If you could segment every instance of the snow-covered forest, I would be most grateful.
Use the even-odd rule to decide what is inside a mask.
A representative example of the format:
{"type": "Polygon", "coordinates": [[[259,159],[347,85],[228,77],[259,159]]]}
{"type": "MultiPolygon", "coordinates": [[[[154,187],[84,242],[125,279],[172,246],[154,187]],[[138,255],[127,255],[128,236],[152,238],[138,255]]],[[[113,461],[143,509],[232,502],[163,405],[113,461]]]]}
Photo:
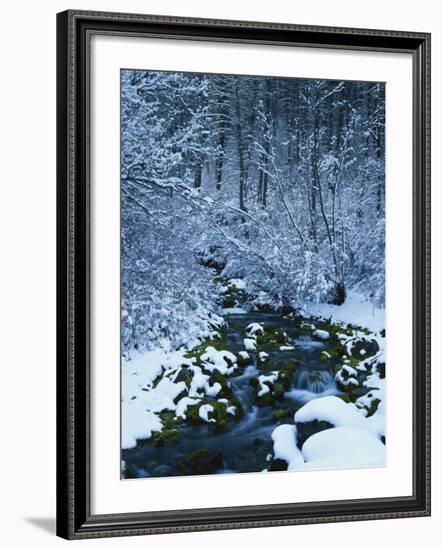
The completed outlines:
{"type": "MultiPolygon", "coordinates": [[[[366,430],[378,456],[385,442],[383,431],[383,337],[385,217],[385,92],[383,83],[123,70],[121,74],[121,168],[123,415],[123,448],[135,449],[139,440],[161,441],[162,453],[175,444],[187,411],[196,411],[196,423],[229,425],[255,406],[272,407],[274,450],[268,455],[275,462],[278,440],[287,464],[297,464],[296,424],[281,424],[282,409],[291,413],[316,401],[316,419],[323,414],[318,397],[328,400],[326,419],[335,429],[351,429],[341,419],[356,412],[370,427],[366,430]],[[292,391],[309,391],[309,398],[292,395],[294,406],[286,406],[292,391]],[[273,350],[280,367],[263,367],[273,350]],[[243,386],[256,393],[248,405],[243,386]],[[287,452],[287,441],[292,441],[296,451],[287,452]],[[345,400],[336,397],[339,392],[348,394],[345,400]],[[339,415],[339,426],[329,419],[339,415]],[[309,372],[304,377],[296,364],[309,372]],[[274,395],[279,384],[280,400],[274,395]],[[367,397],[374,388],[376,396],[367,397]]],[[[125,457],[126,477],[151,475],[149,468],[129,467],[129,455],[125,457]]],[[[232,471],[252,471],[263,468],[251,460],[251,466],[232,471]]],[[[338,436],[347,442],[348,433],[338,436]]]]}

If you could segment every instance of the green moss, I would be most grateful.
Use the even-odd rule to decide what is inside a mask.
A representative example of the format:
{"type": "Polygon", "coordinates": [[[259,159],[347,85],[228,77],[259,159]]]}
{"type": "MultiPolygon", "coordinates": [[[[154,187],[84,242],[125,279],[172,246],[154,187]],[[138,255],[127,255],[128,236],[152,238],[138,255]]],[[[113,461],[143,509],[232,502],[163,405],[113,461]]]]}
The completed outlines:
{"type": "Polygon", "coordinates": [[[201,405],[201,403],[200,403],[193,405],[189,405],[186,410],[186,421],[187,423],[196,425],[198,424],[202,424],[204,421],[200,418],[199,413],[199,408],[201,405]]]}
{"type": "Polygon", "coordinates": [[[267,326],[263,324],[264,333],[258,333],[256,336],[258,346],[262,346],[264,345],[276,347],[286,344],[287,340],[287,336],[285,332],[281,329],[267,326]]]}
{"type": "Polygon", "coordinates": [[[241,354],[238,354],[237,357],[237,362],[238,366],[243,367],[247,366],[247,365],[251,364],[250,354],[249,357],[242,357],[241,354]]]}
{"type": "Polygon", "coordinates": [[[261,407],[270,406],[274,404],[275,400],[272,390],[260,396],[256,395],[256,404],[261,407]]]}
{"type": "Polygon", "coordinates": [[[227,293],[229,294],[224,295],[222,302],[222,307],[225,308],[232,308],[236,306],[237,301],[233,294],[227,293]]]}
{"type": "Polygon", "coordinates": [[[218,338],[206,340],[186,354],[186,358],[195,358],[199,362],[201,357],[206,351],[208,347],[212,347],[219,351],[225,350],[229,350],[229,345],[225,339],[225,332],[221,331],[220,335],[218,338]]]}
{"type": "Polygon", "coordinates": [[[278,401],[281,401],[284,397],[285,389],[282,383],[278,382],[277,381],[274,385],[273,390],[274,399],[278,401]]]}
{"type": "Polygon", "coordinates": [[[238,419],[244,416],[244,410],[242,405],[234,394],[229,399],[229,406],[231,405],[235,406],[236,409],[234,418],[238,419]]]}
{"type": "Polygon", "coordinates": [[[223,464],[223,455],[218,451],[211,450],[202,448],[195,450],[178,463],[178,465],[183,472],[187,474],[209,474],[214,473],[222,468],[223,464]]]}
{"type": "Polygon", "coordinates": [[[272,417],[277,420],[279,420],[279,419],[291,416],[292,413],[291,413],[290,409],[275,409],[273,412],[272,417]]]}
{"type": "Polygon", "coordinates": [[[286,362],[278,368],[278,380],[283,386],[287,390],[290,388],[292,379],[293,378],[293,374],[297,369],[300,364],[294,361],[290,362],[286,362]]]}
{"type": "Polygon", "coordinates": [[[327,352],[329,353],[330,357],[330,359],[336,361],[342,359],[343,356],[346,355],[346,349],[337,339],[330,341],[330,347],[327,348],[327,352]]]}
{"type": "Polygon", "coordinates": [[[217,394],[216,398],[224,398],[229,397],[232,393],[231,387],[227,377],[223,375],[216,370],[211,373],[209,380],[210,386],[218,382],[221,386],[221,391],[217,394]]]}
{"type": "Polygon", "coordinates": [[[162,447],[168,444],[175,444],[180,439],[181,435],[181,431],[177,429],[173,429],[163,428],[162,432],[153,432],[151,439],[152,444],[157,447],[162,447]]]}
{"type": "Polygon", "coordinates": [[[135,469],[129,465],[125,462],[125,463],[122,469],[121,474],[123,479],[133,479],[137,477],[135,469]]]}
{"type": "Polygon", "coordinates": [[[214,410],[211,414],[211,418],[215,418],[216,422],[216,428],[221,430],[226,427],[227,419],[227,411],[226,413],[227,405],[224,403],[220,403],[216,401],[211,403],[214,409],[214,410]]]}

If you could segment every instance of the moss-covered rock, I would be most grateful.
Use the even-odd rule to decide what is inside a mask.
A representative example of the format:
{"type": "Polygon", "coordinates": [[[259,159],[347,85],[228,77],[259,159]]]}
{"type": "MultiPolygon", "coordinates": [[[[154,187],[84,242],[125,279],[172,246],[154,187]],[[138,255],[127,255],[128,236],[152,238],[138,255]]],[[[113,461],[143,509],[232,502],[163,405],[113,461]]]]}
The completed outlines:
{"type": "Polygon", "coordinates": [[[261,369],[265,368],[266,365],[268,361],[269,355],[269,354],[263,351],[261,351],[257,353],[256,358],[256,363],[258,368],[261,369]]]}
{"type": "Polygon", "coordinates": [[[199,345],[194,348],[186,354],[186,358],[193,358],[196,362],[200,362],[200,357],[206,352],[208,347],[212,347],[219,351],[225,350],[229,350],[229,345],[225,338],[226,338],[225,330],[222,330],[217,338],[208,339],[203,342],[199,345]]]}
{"type": "Polygon", "coordinates": [[[180,439],[181,435],[181,431],[177,429],[173,429],[163,428],[162,432],[153,432],[152,436],[150,440],[153,445],[157,447],[162,447],[168,444],[175,444],[180,439]]]}
{"type": "Polygon", "coordinates": [[[136,469],[126,462],[124,462],[121,472],[122,479],[132,479],[137,478],[137,474],[136,469]]]}
{"type": "Polygon", "coordinates": [[[354,342],[351,346],[351,352],[352,356],[359,359],[363,359],[375,355],[379,350],[379,346],[376,340],[374,339],[369,340],[365,338],[360,338],[354,342]]]}
{"type": "Polygon", "coordinates": [[[335,381],[337,386],[340,391],[345,392],[351,392],[357,388],[361,387],[361,381],[359,380],[358,371],[350,365],[344,364],[339,368],[335,368],[336,373],[335,377],[335,381]]]}
{"type": "Polygon", "coordinates": [[[272,416],[275,420],[280,420],[280,419],[288,417],[292,415],[292,411],[290,409],[284,408],[278,408],[274,410],[272,416]]]}
{"type": "Polygon", "coordinates": [[[188,455],[177,464],[183,473],[193,475],[202,475],[215,473],[223,468],[223,456],[221,452],[205,448],[201,448],[194,451],[188,455]]]}
{"type": "Polygon", "coordinates": [[[283,345],[287,343],[287,335],[282,329],[273,327],[267,325],[263,325],[264,333],[259,333],[256,335],[256,339],[258,346],[267,346],[279,348],[279,346],[283,345]]]}
{"type": "Polygon", "coordinates": [[[218,382],[221,386],[221,389],[216,396],[218,398],[226,398],[230,396],[232,392],[230,383],[227,377],[221,374],[216,369],[210,374],[209,383],[211,386],[218,382]]]}
{"type": "Polygon", "coordinates": [[[240,351],[237,355],[237,363],[239,367],[245,367],[251,364],[252,360],[249,352],[242,350],[244,351],[240,351]]]}
{"type": "Polygon", "coordinates": [[[299,363],[295,361],[287,361],[282,364],[278,369],[278,380],[283,386],[285,390],[290,389],[293,376],[294,372],[298,369],[299,363]]]}
{"type": "Polygon", "coordinates": [[[196,425],[201,424],[204,422],[199,415],[199,409],[202,403],[197,403],[199,404],[189,405],[186,410],[186,423],[196,425]]]}
{"type": "Polygon", "coordinates": [[[222,307],[225,308],[234,308],[237,303],[236,296],[232,293],[228,292],[223,296],[222,303],[222,307]]]}
{"type": "Polygon", "coordinates": [[[179,418],[175,416],[175,413],[171,411],[165,410],[166,411],[162,411],[159,415],[163,426],[163,430],[164,428],[168,429],[172,429],[182,424],[183,424],[184,420],[183,418],[179,418]]]}

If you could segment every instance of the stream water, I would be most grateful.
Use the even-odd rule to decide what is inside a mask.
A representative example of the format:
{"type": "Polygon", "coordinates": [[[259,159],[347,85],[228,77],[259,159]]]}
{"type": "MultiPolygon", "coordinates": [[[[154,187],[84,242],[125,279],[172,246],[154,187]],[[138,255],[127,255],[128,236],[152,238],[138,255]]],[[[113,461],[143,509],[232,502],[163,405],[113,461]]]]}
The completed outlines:
{"type": "Polygon", "coordinates": [[[327,348],[327,342],[322,342],[312,339],[297,327],[293,321],[275,313],[250,312],[245,314],[233,315],[227,318],[226,340],[228,344],[228,349],[235,354],[244,349],[244,338],[247,326],[252,322],[262,323],[284,330],[288,337],[288,345],[294,346],[295,350],[281,351],[272,348],[260,347],[269,353],[269,359],[276,359],[282,361],[297,361],[300,365],[292,377],[290,389],[285,393],[284,400],[278,403],[277,408],[290,410],[290,416],[279,420],[274,417],[276,405],[259,407],[254,404],[254,390],[249,383],[250,378],[260,374],[255,363],[246,367],[242,375],[230,378],[233,392],[242,404],[245,413],[242,418],[229,420],[225,429],[221,431],[209,424],[195,426],[183,425],[181,438],[174,444],[167,444],[163,447],[155,447],[148,441],[140,442],[136,448],[124,450],[122,458],[137,477],[167,476],[184,475],[177,465],[183,458],[198,449],[202,448],[221,452],[223,456],[223,468],[217,473],[254,472],[263,470],[267,467],[266,457],[272,450],[271,433],[279,423],[293,423],[293,413],[311,399],[338,393],[334,379],[333,370],[334,362],[320,360],[320,353],[327,348]]]}

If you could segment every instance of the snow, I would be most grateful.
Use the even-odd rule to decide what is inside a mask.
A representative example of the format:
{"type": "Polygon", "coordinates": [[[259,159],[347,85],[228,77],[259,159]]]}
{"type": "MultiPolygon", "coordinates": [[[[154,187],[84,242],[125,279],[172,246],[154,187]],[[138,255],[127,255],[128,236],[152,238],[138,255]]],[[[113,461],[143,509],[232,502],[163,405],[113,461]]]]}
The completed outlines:
{"type": "Polygon", "coordinates": [[[174,400],[181,393],[187,390],[187,387],[184,381],[176,383],[167,378],[162,378],[155,388],[152,388],[147,391],[143,391],[138,395],[137,399],[142,405],[144,409],[153,412],[160,412],[166,410],[175,411],[176,407],[174,400]]]}
{"type": "Polygon", "coordinates": [[[197,366],[193,366],[188,369],[194,373],[192,378],[191,385],[188,392],[188,396],[194,398],[202,397],[205,394],[212,397],[216,396],[222,389],[221,385],[217,381],[212,387],[209,383],[210,376],[203,373],[201,368],[197,366]]]}
{"type": "Polygon", "coordinates": [[[223,310],[222,310],[225,315],[238,315],[247,314],[247,310],[244,309],[240,307],[233,307],[229,308],[223,308],[223,310]]]}
{"type": "Polygon", "coordinates": [[[162,424],[158,414],[165,410],[175,411],[177,406],[174,401],[178,395],[187,389],[185,382],[174,382],[182,364],[191,367],[193,361],[185,357],[185,349],[173,352],[167,352],[163,350],[155,350],[135,354],[131,360],[122,362],[122,448],[128,448],[135,447],[137,439],[145,439],[151,437],[152,431],[158,431],[162,429],[162,424]],[[162,377],[154,388],[154,384],[161,375],[162,377]]]}
{"type": "Polygon", "coordinates": [[[264,395],[270,391],[270,389],[267,383],[271,383],[273,384],[278,378],[278,372],[276,371],[272,371],[272,373],[268,375],[260,375],[258,378],[260,389],[258,392],[258,397],[260,397],[264,395]]]}
{"type": "Polygon", "coordinates": [[[232,405],[226,408],[226,412],[231,415],[234,416],[236,415],[236,406],[232,405]]]}
{"type": "Polygon", "coordinates": [[[123,449],[135,448],[138,439],[146,439],[151,437],[153,431],[160,431],[162,428],[162,423],[158,416],[152,412],[144,410],[142,406],[135,400],[128,402],[123,402],[122,407],[122,436],[121,445],[123,449]]]}
{"type": "Polygon", "coordinates": [[[352,367],[344,364],[339,371],[335,374],[335,380],[343,385],[352,385],[356,387],[360,385],[357,376],[357,370],[352,367]]]}
{"type": "Polygon", "coordinates": [[[244,280],[237,278],[229,280],[230,286],[232,286],[238,290],[244,290],[246,287],[244,280]]]}
{"type": "Polygon", "coordinates": [[[354,427],[337,427],[316,433],[306,440],[302,448],[302,455],[305,460],[305,464],[300,464],[296,469],[306,470],[313,469],[346,468],[385,466],[385,445],[371,433],[354,427]]]}
{"type": "Polygon", "coordinates": [[[236,368],[236,362],[237,360],[235,355],[229,351],[225,350],[220,351],[211,346],[208,346],[200,358],[203,363],[203,367],[210,372],[217,370],[224,375],[229,375],[233,373],[236,368]]]}
{"type": "Polygon", "coordinates": [[[214,410],[213,406],[209,404],[205,404],[199,407],[199,417],[203,420],[208,423],[211,422],[216,422],[216,420],[212,418],[210,420],[208,416],[210,412],[211,414],[214,410]]]}
{"type": "Polygon", "coordinates": [[[352,403],[346,403],[338,397],[334,396],[326,396],[308,402],[296,412],[294,417],[295,423],[302,423],[311,422],[315,420],[328,422],[336,427],[349,427],[367,431],[379,437],[382,435],[378,430],[378,425],[363,416],[358,407],[352,403]]]}
{"type": "Polygon", "coordinates": [[[281,351],[291,351],[295,349],[295,347],[290,345],[283,345],[279,347],[280,352],[281,351]]]}
{"type": "Polygon", "coordinates": [[[330,337],[330,335],[328,331],[322,330],[321,329],[317,329],[313,332],[313,336],[314,336],[322,340],[328,340],[330,337]]]}
{"type": "Polygon", "coordinates": [[[222,389],[222,387],[220,383],[216,382],[211,386],[209,386],[206,390],[206,395],[210,397],[215,397],[222,389]]]}
{"type": "Polygon", "coordinates": [[[243,359],[250,359],[250,356],[248,352],[246,351],[241,351],[238,353],[238,357],[239,356],[243,359]]]}
{"type": "Polygon", "coordinates": [[[325,303],[319,304],[308,304],[303,307],[309,315],[331,319],[331,322],[337,322],[350,323],[370,330],[373,332],[378,332],[385,328],[385,308],[377,307],[360,293],[351,289],[347,294],[345,302],[339,306],[325,303]]]}
{"type": "Polygon", "coordinates": [[[357,376],[357,371],[352,367],[347,365],[343,365],[341,368],[341,370],[346,372],[349,376],[357,376]]]}
{"type": "Polygon", "coordinates": [[[246,334],[251,337],[257,336],[255,335],[257,334],[262,334],[264,333],[264,329],[260,323],[255,322],[250,324],[246,327],[246,334]]]}
{"type": "Polygon", "coordinates": [[[301,452],[296,445],[297,437],[297,430],[295,425],[282,424],[274,429],[271,436],[273,441],[274,457],[277,459],[285,460],[288,464],[288,470],[293,470],[303,466],[304,460],[301,452]]]}
{"type": "Polygon", "coordinates": [[[161,350],[155,350],[135,355],[133,359],[128,361],[122,360],[122,397],[123,401],[129,401],[134,397],[138,397],[143,388],[148,390],[153,383],[163,372],[163,367],[169,368],[183,364],[192,364],[184,356],[184,352],[167,353],[161,350]]]}
{"type": "Polygon", "coordinates": [[[251,338],[245,338],[244,341],[244,346],[247,351],[255,351],[256,349],[256,340],[251,338]]]}
{"type": "Polygon", "coordinates": [[[182,397],[178,402],[176,408],[175,415],[176,417],[186,419],[186,415],[187,407],[191,405],[195,405],[199,403],[201,400],[199,399],[195,399],[187,397],[182,397]]]}
{"type": "Polygon", "coordinates": [[[259,359],[261,362],[265,362],[265,361],[269,356],[269,354],[263,351],[262,351],[257,355],[259,355],[259,359]]]}

